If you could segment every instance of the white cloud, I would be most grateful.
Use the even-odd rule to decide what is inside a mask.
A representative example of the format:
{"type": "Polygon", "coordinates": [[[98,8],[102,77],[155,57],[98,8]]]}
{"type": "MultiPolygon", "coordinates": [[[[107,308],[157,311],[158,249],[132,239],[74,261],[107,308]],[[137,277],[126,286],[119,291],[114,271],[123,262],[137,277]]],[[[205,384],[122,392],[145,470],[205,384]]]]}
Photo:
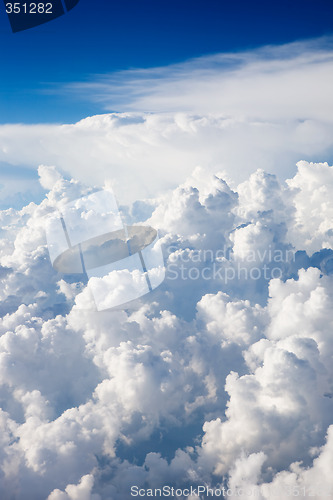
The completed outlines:
{"type": "Polygon", "coordinates": [[[96,96],[106,102],[110,109],[121,109],[126,112],[89,117],[75,124],[25,125],[0,125],[0,162],[5,162],[7,167],[35,169],[40,164],[55,165],[70,176],[93,185],[112,184],[121,203],[143,198],[152,198],[183,183],[198,164],[213,173],[225,171],[227,180],[231,179],[233,187],[259,168],[275,174],[282,180],[295,174],[295,163],[301,159],[311,161],[333,160],[333,133],[331,88],[333,87],[332,40],[328,38],[276,47],[268,47],[237,54],[218,54],[173,66],[148,70],[134,70],[104,77],[91,83],[74,85],[75,96],[84,90],[89,97],[96,96]],[[126,102],[120,96],[126,96],[126,102]]]}
{"type": "MultiPolygon", "coordinates": [[[[1,404],[0,499],[99,500],[128,498],[130,484],[157,486],[206,484],[257,489],[263,500],[283,496],[285,487],[315,489],[319,497],[332,491],[330,468],[332,460],[332,313],[332,167],[325,163],[296,162],[301,158],[320,161],[332,159],[332,55],[330,39],[230,55],[216,55],[172,67],[123,73],[74,89],[94,93],[108,106],[116,101],[132,112],[91,117],[72,125],[5,125],[0,127],[0,161],[17,168],[39,169],[42,186],[49,191],[42,202],[0,212],[0,275],[0,400],[1,404]],[[167,267],[166,281],[152,293],[135,302],[131,309],[97,312],[89,309],[92,301],[82,283],[56,273],[49,261],[44,233],[45,215],[90,191],[82,184],[113,185],[121,202],[151,197],[122,210],[134,220],[144,220],[160,231],[167,267]],[[65,180],[50,164],[82,181],[65,180]],[[120,87],[129,98],[128,109],[121,100],[120,87]]],[[[117,283],[118,276],[109,276],[97,286],[117,283]]],[[[104,287],[100,293],[108,300],[104,287]]]]}
{"type": "Polygon", "coordinates": [[[327,436],[327,442],[319,449],[313,451],[320,454],[314,460],[312,467],[306,468],[298,462],[291,464],[290,470],[277,473],[270,482],[263,482],[259,485],[258,479],[261,477],[261,468],[267,457],[262,453],[252,454],[248,457],[244,456],[236,461],[230,477],[229,484],[230,489],[235,493],[229,497],[233,499],[239,498],[239,492],[250,493],[263,500],[270,500],[277,497],[299,496],[308,500],[312,498],[317,498],[323,500],[332,496],[333,490],[333,485],[331,472],[331,465],[333,457],[332,452],[332,426],[329,426],[327,436]]]}
{"type": "Polygon", "coordinates": [[[38,172],[40,179],[40,183],[45,189],[50,190],[54,187],[54,185],[57,181],[61,180],[61,176],[59,172],[57,171],[55,167],[43,165],[38,166],[38,172]]]}
{"type": "MultiPolygon", "coordinates": [[[[325,436],[332,421],[332,274],[324,275],[316,268],[303,269],[300,261],[273,262],[280,267],[284,278],[272,280],[236,277],[227,282],[221,278],[205,280],[200,271],[220,263],[224,270],[243,265],[249,270],[270,263],[269,250],[308,249],[306,235],[319,225],[319,196],[315,194],[304,214],[304,201],[309,192],[316,193],[321,178],[326,180],[327,194],[323,216],[329,222],[331,185],[328,181],[333,168],[323,164],[311,165],[302,163],[295,177],[286,184],[260,170],[233,190],[220,177],[199,169],[169,195],[146,203],[149,208],[156,207],[148,222],[160,230],[167,263],[199,271],[196,279],[169,278],[151,294],[137,301],[132,309],[98,312],[79,308],[85,300],[86,289],[76,288],[75,280],[56,274],[49,261],[43,229],[45,216],[58,206],[87,193],[87,188],[75,181],[66,181],[51,169],[41,168],[43,182],[53,186],[42,203],[0,213],[3,237],[0,249],[0,269],[2,309],[0,324],[0,389],[1,413],[0,492],[3,499],[120,499],[129,498],[130,484],[159,487],[163,484],[182,485],[206,483],[213,485],[228,481],[234,487],[241,485],[273,484],[280,488],[282,484],[310,485],[328,466],[331,451],[330,438],[325,446],[325,436]],[[225,246],[230,249],[230,255],[216,255],[225,246]],[[302,221],[302,226],[294,228],[295,217],[302,221]]],[[[323,247],[327,236],[327,224],[315,234],[315,250],[323,247]]],[[[322,252],[313,261],[310,254],[305,262],[320,266],[320,258],[329,258],[322,252]]]]}
{"type": "Polygon", "coordinates": [[[296,176],[288,181],[289,187],[295,190],[294,203],[295,210],[294,223],[289,230],[292,236],[292,241],[295,245],[300,246],[313,252],[325,248],[331,248],[333,243],[333,233],[332,229],[333,211],[333,202],[331,194],[333,183],[333,169],[326,163],[315,164],[302,161],[297,164],[298,168],[298,172],[296,176]]]}
{"type": "MultiPolygon", "coordinates": [[[[67,89],[103,103],[106,111],[117,109],[128,111],[173,112],[197,113],[202,114],[212,113],[234,118],[249,118],[263,120],[332,120],[332,103],[330,98],[333,74],[332,69],[332,37],[296,42],[280,46],[268,46],[237,53],[221,53],[205,56],[170,66],[147,69],[134,69],[92,78],[90,82],[69,84],[67,89]]],[[[182,122],[183,128],[191,130],[191,124],[183,117],[182,122]]]]}
{"type": "Polygon", "coordinates": [[[92,489],[94,481],[94,477],[88,474],[82,477],[79,484],[75,485],[71,484],[66,487],[65,492],[61,492],[59,489],[55,490],[48,496],[48,500],[100,500],[100,496],[96,494],[91,494],[92,489]]]}

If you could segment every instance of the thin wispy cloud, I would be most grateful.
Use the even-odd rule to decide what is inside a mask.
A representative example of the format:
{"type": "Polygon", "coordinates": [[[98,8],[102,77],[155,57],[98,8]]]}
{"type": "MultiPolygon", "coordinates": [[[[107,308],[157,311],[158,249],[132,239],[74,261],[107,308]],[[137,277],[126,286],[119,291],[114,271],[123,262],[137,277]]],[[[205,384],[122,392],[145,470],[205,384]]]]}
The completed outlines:
{"type": "Polygon", "coordinates": [[[84,99],[91,99],[103,104],[106,111],[122,110],[160,112],[180,112],[217,113],[229,116],[244,116],[261,119],[301,119],[314,118],[331,120],[333,108],[333,104],[330,98],[333,81],[333,41],[331,37],[292,43],[280,46],[268,46],[243,52],[215,54],[198,58],[168,66],[145,69],[132,69],[105,75],[96,75],[84,82],[74,82],[66,86],[65,90],[72,92],[84,99]]]}

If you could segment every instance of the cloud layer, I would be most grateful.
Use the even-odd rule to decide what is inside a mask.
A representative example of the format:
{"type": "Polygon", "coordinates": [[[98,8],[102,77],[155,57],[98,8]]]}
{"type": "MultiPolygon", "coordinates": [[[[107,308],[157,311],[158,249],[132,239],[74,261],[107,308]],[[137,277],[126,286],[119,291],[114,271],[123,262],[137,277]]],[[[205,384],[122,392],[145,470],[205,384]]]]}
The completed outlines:
{"type": "Polygon", "coordinates": [[[331,359],[333,351],[331,302],[333,297],[332,206],[333,168],[325,164],[312,164],[302,161],[295,176],[282,185],[275,176],[259,169],[233,190],[224,179],[199,168],[170,194],[122,208],[130,221],[146,221],[160,231],[167,268],[166,280],[158,289],[129,308],[99,313],[82,308],[86,289],[72,277],[57,274],[49,262],[44,231],[46,215],[88,191],[80,181],[66,180],[52,167],[40,166],[41,184],[50,191],[39,205],[32,203],[20,210],[11,209],[0,212],[2,233],[0,261],[1,294],[0,381],[1,415],[0,490],[2,499],[113,500],[130,498],[130,487],[157,488],[167,485],[183,489],[203,484],[213,488],[229,488],[229,498],[239,498],[239,489],[256,492],[261,499],[287,498],[292,491],[305,491],[304,498],[311,498],[312,491],[321,499],[333,494],[330,466],[333,452],[332,429],[333,384],[331,359]]]}
{"type": "MultiPolygon", "coordinates": [[[[317,40],[300,42],[278,47],[267,47],[234,54],[217,54],[167,67],[137,70],[95,77],[84,83],[74,83],[69,87],[61,88],[61,92],[72,92],[73,97],[101,101],[107,111],[121,110],[125,112],[89,117],[75,124],[25,125],[0,125],[0,159],[7,167],[6,179],[0,180],[3,195],[16,192],[14,178],[8,179],[10,169],[25,168],[35,170],[38,164],[55,165],[69,175],[89,184],[113,183],[121,203],[133,202],[136,198],[155,198],[166,189],[174,189],[186,179],[198,165],[213,173],[222,172],[234,187],[259,168],[277,175],[281,181],[294,176],[296,162],[301,159],[314,162],[333,161],[333,134],[331,89],[333,85],[332,42],[331,37],[317,40]]],[[[17,191],[22,191],[22,186],[17,186],[17,191]]]]}

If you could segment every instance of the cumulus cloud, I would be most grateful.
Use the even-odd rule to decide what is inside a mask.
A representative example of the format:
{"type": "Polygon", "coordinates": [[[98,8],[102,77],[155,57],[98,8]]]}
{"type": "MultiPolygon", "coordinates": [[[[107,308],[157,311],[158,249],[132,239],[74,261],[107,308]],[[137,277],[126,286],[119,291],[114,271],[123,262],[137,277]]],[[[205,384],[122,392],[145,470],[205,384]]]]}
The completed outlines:
{"type": "Polygon", "coordinates": [[[277,497],[286,496],[284,497],[300,496],[306,499],[317,498],[321,499],[328,498],[332,495],[333,488],[332,477],[330,471],[330,465],[332,461],[332,426],[328,427],[327,442],[318,450],[313,451],[320,454],[313,460],[313,466],[306,468],[298,462],[292,463],[288,471],[282,471],[276,474],[271,482],[262,482],[259,486],[258,481],[261,475],[261,470],[266,458],[265,454],[261,453],[253,454],[247,457],[245,455],[235,461],[235,465],[230,475],[229,485],[231,493],[230,498],[239,498],[239,493],[255,495],[260,499],[267,500],[277,497]]]}
{"type": "Polygon", "coordinates": [[[61,180],[61,174],[57,171],[55,167],[53,166],[40,165],[38,168],[38,172],[40,180],[40,183],[45,189],[50,190],[52,189],[54,185],[57,181],[61,180]]]}
{"type": "Polygon", "coordinates": [[[326,163],[315,164],[302,161],[298,163],[298,172],[296,176],[288,181],[288,185],[295,191],[294,203],[295,211],[294,217],[295,223],[289,230],[292,235],[292,240],[296,245],[301,246],[311,252],[317,251],[323,248],[332,248],[332,238],[333,202],[330,194],[332,187],[333,180],[332,175],[332,168],[326,163]]]}
{"type": "Polygon", "coordinates": [[[245,354],[245,358],[251,369],[250,373],[241,376],[233,372],[226,379],[226,390],[230,396],[226,411],[227,420],[222,422],[220,418],[205,423],[201,455],[201,461],[212,460],[216,473],[226,473],[244,448],[250,453],[264,452],[266,456],[265,465],[280,470],[301,457],[306,464],[310,462],[309,452],[312,447],[323,443],[332,410],[332,400],[329,396],[332,380],[332,370],[329,361],[331,346],[332,318],[328,308],[326,314],[316,308],[318,293],[332,295],[331,280],[321,282],[319,270],[311,269],[301,272],[299,279],[295,284],[300,289],[309,286],[311,290],[309,300],[304,297],[300,300],[303,306],[307,308],[311,317],[310,324],[308,315],[295,308],[293,301],[294,295],[290,288],[295,282],[270,281],[273,287],[279,283],[288,290],[288,310],[284,309],[283,316],[288,324],[288,332],[283,340],[274,339],[271,333],[272,329],[280,330],[283,338],[282,310],[279,320],[272,314],[280,295],[271,291],[272,297],[269,301],[268,310],[271,314],[265,330],[265,338],[253,343],[245,354]],[[323,322],[327,323],[328,336],[323,327],[320,334],[316,325],[319,315],[323,322]]]}
{"type": "MultiPolygon", "coordinates": [[[[220,489],[229,487],[237,498],[236,489],[253,488],[266,500],[290,488],[315,489],[318,496],[333,492],[330,475],[333,390],[332,367],[332,251],[329,244],[331,214],[330,203],[332,166],[300,162],[296,175],[285,183],[261,169],[232,189],[220,174],[198,169],[170,194],[122,209],[125,217],[138,218],[159,230],[166,266],[166,279],[159,287],[130,306],[101,312],[91,309],[87,296],[87,286],[73,275],[58,274],[51,265],[45,236],[46,218],[58,208],[93,191],[77,181],[64,179],[53,167],[40,167],[41,182],[50,190],[40,204],[32,203],[19,210],[10,209],[0,212],[2,236],[0,251],[1,306],[0,333],[0,391],[1,411],[0,490],[2,499],[48,500],[114,500],[130,498],[130,485],[146,488],[159,488],[165,485],[182,488],[204,484],[220,489]],[[326,191],[320,196],[320,183],[325,180],[326,191]]],[[[114,286],[117,275],[108,275],[103,285],[114,286]]]]}
{"type": "Polygon", "coordinates": [[[75,485],[71,484],[66,487],[65,492],[61,492],[60,490],[55,490],[48,496],[48,500],[100,500],[100,496],[96,494],[91,494],[92,486],[93,488],[94,479],[92,475],[87,475],[82,477],[79,484],[75,485]]]}

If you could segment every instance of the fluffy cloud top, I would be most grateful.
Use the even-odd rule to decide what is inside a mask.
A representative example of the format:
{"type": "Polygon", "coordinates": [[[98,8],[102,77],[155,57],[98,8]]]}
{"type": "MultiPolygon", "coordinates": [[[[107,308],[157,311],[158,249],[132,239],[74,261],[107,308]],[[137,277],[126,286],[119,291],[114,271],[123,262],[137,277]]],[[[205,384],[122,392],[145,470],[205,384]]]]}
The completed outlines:
{"type": "Polygon", "coordinates": [[[52,167],[40,167],[41,181],[50,191],[41,203],[0,212],[2,236],[0,252],[1,301],[0,338],[0,394],[1,404],[0,499],[35,500],[119,500],[130,498],[130,487],[159,488],[165,485],[181,488],[200,485],[230,489],[230,498],[239,498],[239,489],[253,491],[262,499],[287,498],[292,491],[304,492],[303,497],[324,499],[333,494],[331,467],[333,449],[332,434],[333,384],[331,359],[333,350],[331,302],[333,294],[332,270],[332,166],[300,162],[295,176],[283,185],[274,176],[259,169],[235,189],[223,179],[199,169],[171,194],[123,209],[133,220],[143,220],[143,213],[149,214],[147,222],[160,230],[167,270],[165,282],[154,292],[138,300],[132,308],[99,312],[82,308],[85,288],[71,276],[59,275],[50,265],[44,231],[46,215],[88,191],[80,182],[64,180],[52,167]]]}

